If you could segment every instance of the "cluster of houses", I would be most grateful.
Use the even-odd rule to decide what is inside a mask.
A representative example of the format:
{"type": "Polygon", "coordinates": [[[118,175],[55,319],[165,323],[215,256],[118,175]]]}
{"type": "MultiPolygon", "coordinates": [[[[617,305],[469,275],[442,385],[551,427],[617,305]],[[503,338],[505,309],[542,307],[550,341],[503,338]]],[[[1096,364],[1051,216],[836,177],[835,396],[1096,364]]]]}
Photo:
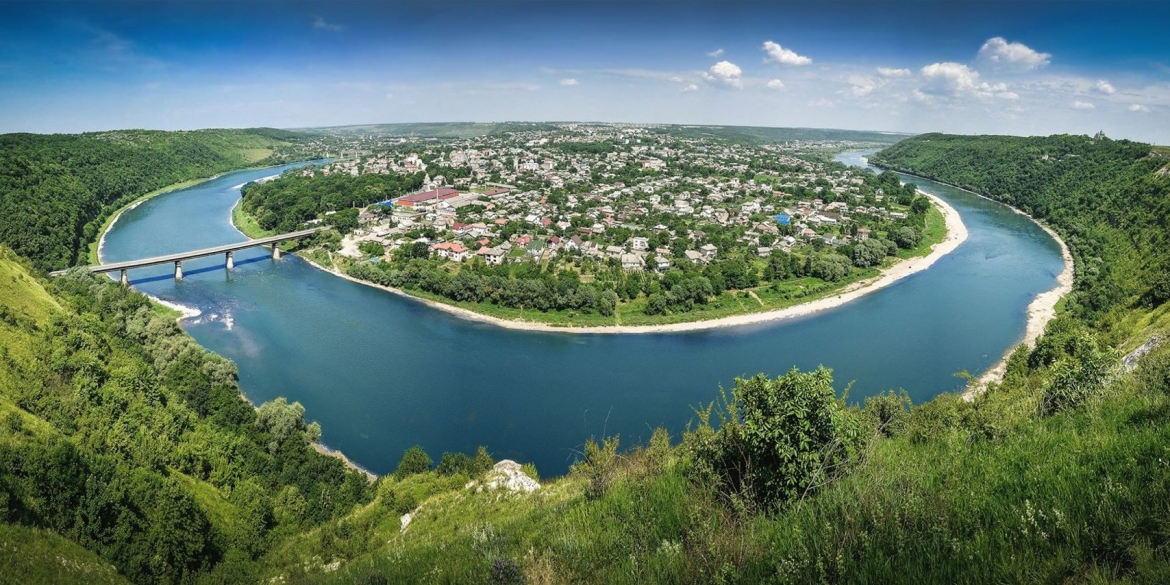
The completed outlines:
{"type": "Polygon", "coordinates": [[[402,245],[424,240],[435,256],[458,262],[477,258],[494,265],[531,258],[546,259],[567,253],[615,261],[628,270],[667,270],[673,262],[708,263],[718,255],[717,247],[704,241],[705,225],[734,230],[739,245],[762,256],[818,240],[832,247],[870,237],[870,229],[849,225],[858,218],[895,220],[906,216],[885,206],[880,190],[863,194],[858,170],[830,170],[801,151],[818,147],[810,144],[752,146],[647,133],[648,128],[623,125],[566,125],[560,129],[434,142],[434,147],[405,152],[393,150],[337,162],[317,172],[401,172],[427,170],[425,190],[380,203],[391,210],[389,215],[366,212],[360,216],[362,226],[343,243],[343,252],[358,257],[357,244],[366,240],[382,243],[390,253],[402,245]],[[650,236],[666,231],[671,242],[686,237],[686,251],[676,258],[667,247],[651,247],[650,236]],[[564,145],[601,142],[611,150],[596,153],[564,145]],[[764,160],[782,165],[785,171],[750,171],[764,160]],[[665,223],[677,225],[672,216],[684,222],[685,230],[670,229],[665,223]],[[630,167],[641,171],[631,177],[630,167]]]}

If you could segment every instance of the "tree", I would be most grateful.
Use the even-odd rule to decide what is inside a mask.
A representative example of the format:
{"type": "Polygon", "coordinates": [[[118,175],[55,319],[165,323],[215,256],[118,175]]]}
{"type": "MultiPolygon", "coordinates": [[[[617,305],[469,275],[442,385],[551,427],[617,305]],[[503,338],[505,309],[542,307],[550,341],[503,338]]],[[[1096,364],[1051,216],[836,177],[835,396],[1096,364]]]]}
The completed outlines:
{"type": "Polygon", "coordinates": [[[428,471],[433,462],[429,456],[421,446],[415,445],[404,452],[404,454],[397,467],[394,474],[395,479],[400,480],[410,476],[428,471]]]}
{"type": "Polygon", "coordinates": [[[257,418],[256,423],[260,430],[269,433],[273,440],[269,445],[269,450],[275,452],[280,444],[287,439],[300,433],[306,442],[316,442],[320,436],[320,427],[318,423],[306,424],[303,416],[306,409],[298,402],[288,403],[284,397],[279,397],[271,401],[264,403],[257,411],[257,418]]]}
{"type": "Polygon", "coordinates": [[[844,256],[834,253],[813,255],[810,270],[810,274],[827,282],[838,282],[850,272],[852,266],[852,262],[844,256]]]}
{"type": "Polygon", "coordinates": [[[906,249],[911,249],[917,246],[921,240],[921,235],[918,230],[910,226],[907,226],[896,229],[891,235],[891,239],[897,244],[899,248],[906,249]]]}
{"type": "Polygon", "coordinates": [[[854,265],[863,268],[880,264],[886,255],[886,246],[878,240],[864,240],[856,244],[853,249],[852,260],[854,265]]]}

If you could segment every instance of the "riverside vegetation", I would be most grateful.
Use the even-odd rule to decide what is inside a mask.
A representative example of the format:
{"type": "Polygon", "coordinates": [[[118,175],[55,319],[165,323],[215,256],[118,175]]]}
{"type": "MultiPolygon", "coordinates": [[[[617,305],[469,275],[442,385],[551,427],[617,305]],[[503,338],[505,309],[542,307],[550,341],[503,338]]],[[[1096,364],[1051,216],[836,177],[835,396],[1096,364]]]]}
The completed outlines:
{"type": "MultiPolygon", "coordinates": [[[[1163,286],[1167,256],[1154,232],[1170,187],[1162,160],[1148,146],[1079,137],[1028,138],[1052,158],[1074,148],[1080,160],[1030,186],[1045,194],[1046,210],[1029,209],[1066,233],[1077,255],[1077,289],[1035,347],[1012,352],[1004,379],[970,402],[948,392],[918,406],[894,391],[852,405],[827,369],[743,379],[696,412],[695,424],[680,438],[658,431],[648,444],[623,450],[618,436],[590,439],[573,471],[527,494],[474,489],[492,462],[488,453],[444,456],[436,467],[422,448],[408,450],[397,472],[372,483],[307,448],[316,432],[296,406],[277,401],[255,412],[239,399],[231,365],[201,350],[172,323],[149,315],[145,299],[108,281],[76,273],[48,283],[27,262],[6,250],[0,260],[0,341],[0,426],[0,569],[25,583],[71,576],[92,581],[193,582],[259,581],[365,583],[412,582],[938,582],[1167,581],[1170,577],[1170,452],[1170,347],[1156,343],[1170,332],[1170,308],[1163,286]],[[1076,225],[1101,237],[1099,249],[1071,240],[1076,225]],[[1052,184],[1075,179],[1082,184],[1066,198],[1052,184]],[[1117,260],[1113,270],[1088,270],[1096,258],[1117,260]],[[1117,358],[1141,345],[1122,366],[1117,358]]],[[[1011,138],[933,136],[914,138],[877,158],[891,167],[913,154],[915,171],[947,182],[949,169],[996,165],[1009,177],[1016,165],[1030,164],[1011,138]]]]}

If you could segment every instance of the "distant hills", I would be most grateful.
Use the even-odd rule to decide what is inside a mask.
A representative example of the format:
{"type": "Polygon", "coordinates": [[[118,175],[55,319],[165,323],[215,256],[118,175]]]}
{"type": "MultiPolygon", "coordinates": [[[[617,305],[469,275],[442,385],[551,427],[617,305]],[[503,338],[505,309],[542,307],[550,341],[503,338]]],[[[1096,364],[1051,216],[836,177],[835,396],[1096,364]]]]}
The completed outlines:
{"type": "MultiPolygon", "coordinates": [[[[870,131],[808,128],[784,128],[736,126],[653,124],[635,124],[642,127],[651,127],[655,132],[683,136],[703,136],[756,144],[773,142],[796,141],[847,141],[892,144],[911,136],[913,134],[870,131]]],[[[611,125],[598,123],[554,122],[506,122],[494,123],[446,122],[442,123],[415,123],[377,124],[293,129],[301,132],[322,134],[359,135],[412,136],[434,138],[467,138],[516,132],[550,130],[566,124],[595,125],[611,125]]]]}

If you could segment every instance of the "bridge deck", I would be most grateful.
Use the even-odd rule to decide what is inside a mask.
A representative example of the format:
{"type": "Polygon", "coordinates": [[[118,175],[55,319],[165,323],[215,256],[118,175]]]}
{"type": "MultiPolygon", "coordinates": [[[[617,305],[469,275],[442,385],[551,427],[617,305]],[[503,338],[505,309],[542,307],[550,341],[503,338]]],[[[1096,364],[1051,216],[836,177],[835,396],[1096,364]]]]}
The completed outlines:
{"type": "MultiPolygon", "coordinates": [[[[310,229],[262,238],[255,239],[203,249],[136,260],[117,262],[87,267],[91,272],[102,273],[133,269],[176,262],[251,248],[305,237],[326,228],[322,227],[317,227],[310,229]]],[[[58,276],[64,274],[66,270],[50,272],[50,276],[58,276]]]]}

